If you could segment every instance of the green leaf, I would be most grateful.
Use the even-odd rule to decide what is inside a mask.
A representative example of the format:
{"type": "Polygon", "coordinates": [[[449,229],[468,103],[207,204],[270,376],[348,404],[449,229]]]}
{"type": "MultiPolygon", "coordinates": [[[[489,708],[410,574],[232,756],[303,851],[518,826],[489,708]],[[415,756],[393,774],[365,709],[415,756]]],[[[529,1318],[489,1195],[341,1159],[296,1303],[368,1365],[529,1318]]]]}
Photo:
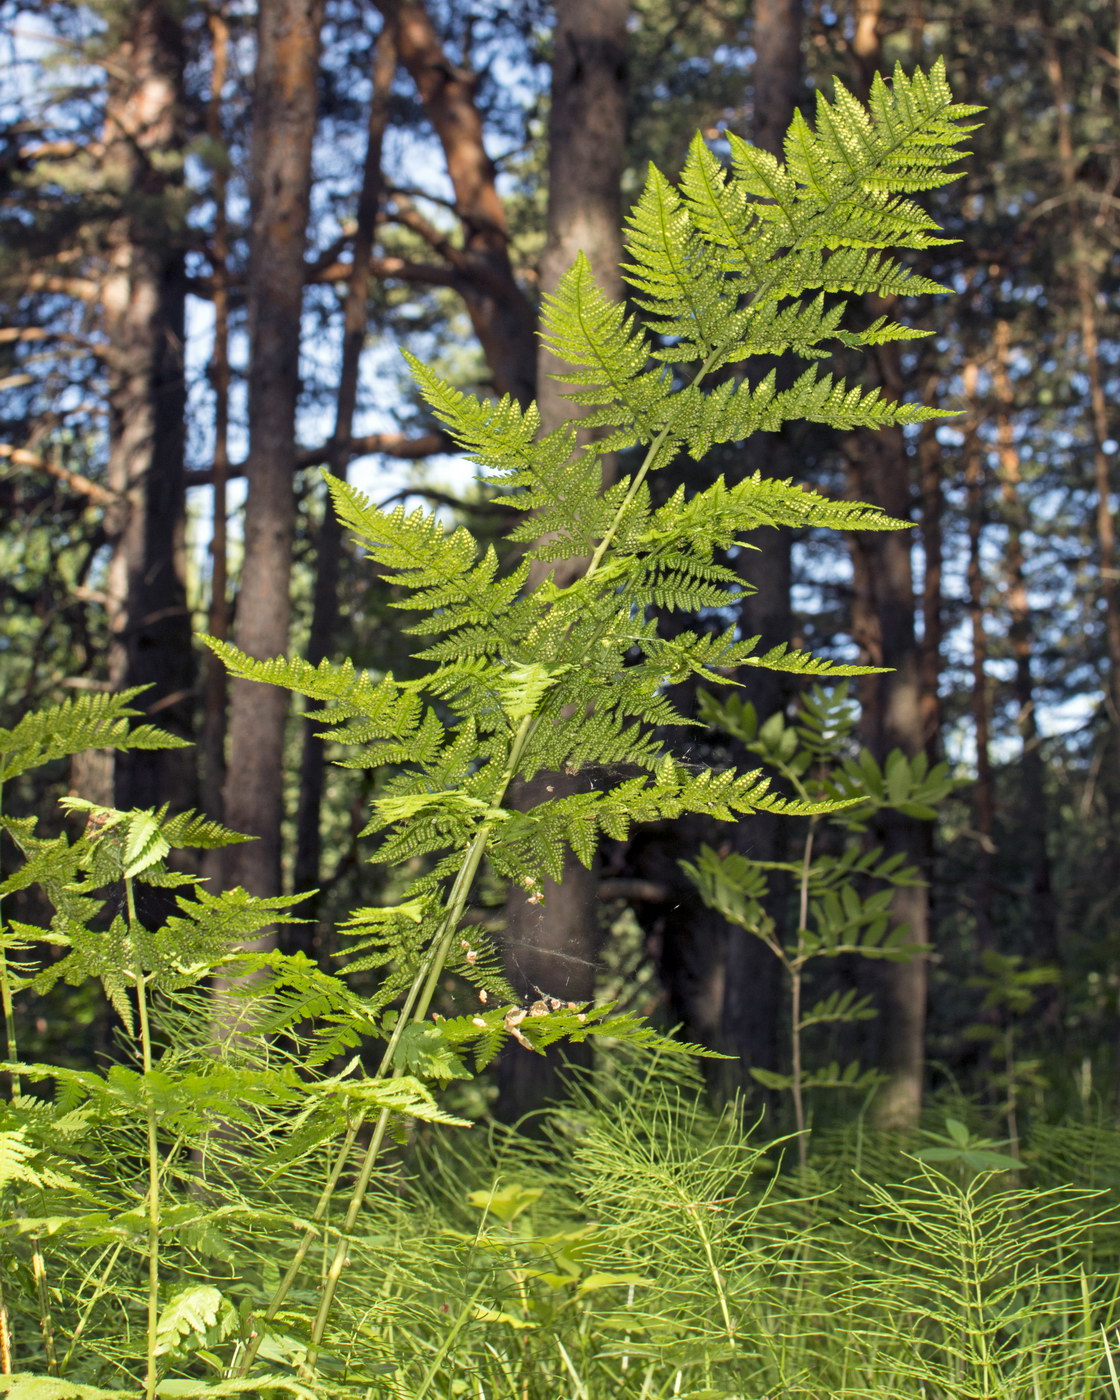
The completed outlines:
{"type": "Polygon", "coordinates": [[[530,1319],[497,1309],[490,1308],[476,1302],[472,1306],[472,1315],[477,1321],[504,1324],[515,1330],[536,1329],[540,1324],[530,1319]]]}
{"type": "Polygon", "coordinates": [[[514,1181],[499,1189],[472,1191],[467,1197],[469,1204],[508,1225],[540,1200],[544,1193],[543,1188],[527,1188],[514,1181]]]}
{"type": "Polygon", "coordinates": [[[16,1373],[11,1375],[0,1375],[0,1395],[7,1395],[12,1400],[121,1400],[121,1396],[136,1397],[139,1393],[134,1391],[108,1390],[64,1380],[60,1378],[29,1373],[16,1373]]]}
{"type": "Polygon", "coordinates": [[[236,1314],[232,1306],[217,1288],[209,1285],[197,1285],[179,1291],[171,1297],[162,1310],[157,1321],[155,1355],[173,1355],[192,1350],[203,1344],[213,1344],[226,1338],[236,1326],[236,1314]]]}

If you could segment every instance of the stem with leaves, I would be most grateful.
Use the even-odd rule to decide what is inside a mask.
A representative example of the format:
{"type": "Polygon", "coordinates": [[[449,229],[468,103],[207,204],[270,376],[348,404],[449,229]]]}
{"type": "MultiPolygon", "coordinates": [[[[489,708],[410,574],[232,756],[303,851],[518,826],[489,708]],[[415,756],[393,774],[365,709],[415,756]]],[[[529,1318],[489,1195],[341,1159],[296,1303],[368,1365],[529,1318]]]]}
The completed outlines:
{"type": "MultiPolygon", "coordinates": [[[[531,713],[521,718],[491,810],[472,840],[463,863],[449,893],[446,913],[407,994],[379,1066],[378,1076],[400,1077],[404,1070],[393,1061],[406,1025],[426,1019],[492,832],[502,817],[501,804],[518,771],[526,746],[542,716],[547,697],[543,695],[531,713]]],[[[305,1375],[312,1375],[348,1255],[348,1237],[357,1222],[388,1128],[392,1112],[384,1108],[377,1118],[350,1196],[340,1237],[324,1281],[303,1368],[305,1375]]],[[[625,516],[663,448],[671,430],[665,428],[650,445],[623,501],[583,575],[584,582],[596,574],[625,516]]],[[[262,1319],[266,1322],[276,1316],[295,1280],[315,1238],[311,1230],[306,1232],[262,1319]]],[[[316,1205],[310,1224],[318,1224],[326,1217],[346,1159],[364,1119],[360,1116],[348,1132],[344,1147],[316,1205]]],[[[232,1371],[237,1378],[246,1376],[265,1337],[259,1331],[248,1340],[232,1371]]],[[[695,379],[698,385],[718,358],[718,352],[704,362],[695,379]]]]}
{"type": "MultiPolygon", "coordinates": [[[[491,831],[501,818],[500,804],[514,778],[533,728],[535,715],[524,715],[515,734],[491,814],[485,820],[471,843],[466,859],[452,887],[445,918],[414,981],[385,1052],[382,1070],[392,1064],[391,1077],[400,1077],[402,1066],[392,1063],[405,1024],[425,1020],[465,909],[473,883],[484,856],[491,831]]],[[[328,1323],[341,1274],[348,1260],[349,1236],[357,1222],[390,1120],[390,1109],[381,1110],[351,1194],[340,1237],[323,1286],[305,1366],[311,1372],[328,1323]]]]}
{"type": "MultiPolygon", "coordinates": [[[[31,1265],[39,1316],[39,1325],[49,1375],[59,1375],[45,1262],[38,1235],[33,1235],[31,1241],[31,1265]]],[[[17,1067],[19,1060],[10,970],[5,948],[0,943],[0,995],[5,1027],[5,1049],[9,1067],[11,1097],[13,1101],[21,1095],[22,1083],[17,1067]]],[[[12,1374],[13,1353],[9,1314],[0,1279],[0,1374],[12,1374]]],[[[0,812],[2,808],[3,785],[0,784],[0,812]]],[[[0,917],[0,935],[3,931],[3,921],[0,917]]],[[[4,900],[0,894],[0,906],[4,900]]]]}
{"type": "Polygon", "coordinates": [[[811,875],[816,818],[811,818],[802,856],[799,895],[799,908],[796,952],[791,960],[782,955],[791,979],[791,1051],[792,1093],[797,1139],[799,1165],[803,1170],[807,1164],[807,1139],[803,1092],[803,1068],[801,1034],[802,981],[805,958],[804,935],[808,918],[809,887],[811,875]]]}
{"type": "MultiPolygon", "coordinates": [[[[521,717],[491,810],[474,837],[448,897],[447,912],[410,989],[385,1052],[379,1073],[383,1075],[391,1067],[392,1078],[404,1072],[393,1062],[397,1045],[407,1023],[425,1020],[465,910],[474,880],[485,856],[489,838],[502,816],[501,804],[518,771],[526,747],[548,701],[544,693],[530,714],[521,717]]],[[[323,1341],[337,1289],[348,1255],[348,1237],[357,1221],[392,1115],[386,1108],[378,1116],[352,1191],[340,1237],[323,1285],[304,1368],[305,1375],[314,1374],[316,1355],[323,1341]]],[[[651,443],[611,523],[595,551],[583,577],[584,582],[596,575],[629,509],[659,457],[672,429],[666,426],[651,443]]],[[[312,1242],[306,1235],[265,1316],[274,1316],[312,1242]]],[[[697,387],[721,356],[724,346],[705,359],[693,382],[697,387]]],[[[263,1339],[254,1337],[237,1371],[244,1376],[263,1339]]],[[[323,1219],[338,1178],[336,1173],[321,1199],[323,1219]]]]}
{"type": "MultiPolygon", "coordinates": [[[[155,1400],[158,1381],[157,1336],[159,1313],[160,1249],[160,1231],[161,1227],[158,1116],[151,1096],[150,1077],[153,1067],[151,1031],[146,994],[146,979],[138,953],[134,957],[134,975],[145,1089],[148,1187],[147,1195],[148,1243],[147,1346],[146,1353],[145,1400],[155,1400]]],[[[135,939],[138,925],[132,880],[126,876],[125,885],[130,935],[135,939]]]]}

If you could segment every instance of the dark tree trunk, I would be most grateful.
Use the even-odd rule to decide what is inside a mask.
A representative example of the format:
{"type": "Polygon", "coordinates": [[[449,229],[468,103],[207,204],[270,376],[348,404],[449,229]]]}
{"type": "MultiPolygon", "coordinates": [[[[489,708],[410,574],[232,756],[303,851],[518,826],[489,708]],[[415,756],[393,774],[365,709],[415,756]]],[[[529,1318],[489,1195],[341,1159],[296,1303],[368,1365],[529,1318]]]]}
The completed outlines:
{"type": "MultiPolygon", "coordinates": [[[[212,241],[212,265],[214,336],[209,375],[214,397],[214,438],[211,555],[211,596],[208,620],[209,635],[224,641],[229,633],[228,581],[227,483],[230,469],[229,436],[231,373],[229,354],[230,313],[227,199],[228,174],[220,158],[213,169],[212,190],[215,207],[212,241]]],[[[225,667],[217,656],[208,651],[205,657],[201,754],[201,801],[203,810],[219,821],[224,817],[223,788],[226,770],[225,752],[228,688],[225,667]]],[[[207,112],[207,134],[217,150],[225,148],[222,116],[229,57],[229,31],[223,15],[214,10],[209,17],[212,68],[210,99],[207,112]]],[[[208,866],[220,874],[221,862],[217,851],[208,866]]]]}
{"type": "Polygon", "coordinates": [[[1091,433],[1096,501],[1095,519],[1098,557],[1098,590],[1103,612],[1108,678],[1105,697],[1112,728],[1112,768],[1120,768],[1120,573],[1110,465],[1106,444],[1114,435],[1102,366],[1097,299],[1101,287],[1079,194],[1078,163],[1071,118],[1071,104],[1055,34],[1056,24],[1047,4],[1042,5],[1041,26],[1045,39],[1045,67],[1053,98],[1058,140],[1058,167],[1069,218],[1069,239],[1083,367],[1089,386],[1089,428],[1091,433]]]}
{"type": "MultiPolygon", "coordinates": [[[[853,635],[860,644],[860,663],[894,668],[887,674],[864,677],[860,688],[862,740],[882,764],[894,748],[912,758],[926,747],[922,721],[920,656],[915,629],[915,608],[909,531],[853,536],[853,635]]],[[[922,1106],[927,960],[921,955],[906,963],[885,965],[878,971],[879,1019],[874,1024],[877,1066],[888,1076],[877,1097],[876,1114],[882,1126],[905,1126],[915,1122],[922,1106]]],[[[897,519],[910,516],[910,465],[901,431],[888,428],[875,435],[860,434],[848,445],[854,496],[875,503],[897,519]]],[[[874,835],[885,856],[901,855],[928,876],[930,853],[929,825],[888,811],[880,816],[874,835]]],[[[894,919],[908,927],[908,942],[926,944],[930,933],[928,886],[897,889],[891,906],[894,919]]],[[[890,389],[892,376],[884,376],[890,389]]]]}
{"type": "MultiPolygon", "coordinates": [[[[609,296],[622,297],[620,185],[624,155],[628,0],[559,0],[555,33],[550,116],[548,239],[540,268],[541,292],[551,292],[580,251],[587,256],[600,286],[609,296]]],[[[520,888],[511,887],[506,906],[505,939],[509,972],[523,994],[538,986],[566,1000],[592,1000],[600,935],[596,869],[588,870],[569,852],[561,884],[545,881],[544,903],[532,904],[520,888]]],[[[559,1060],[553,1056],[532,1056],[512,1045],[500,1063],[500,1115],[511,1120],[540,1105],[557,1087],[559,1060]]],[[[574,407],[560,396],[563,387],[549,376],[563,369],[543,347],[536,358],[537,395],[544,433],[573,416],[574,407]]],[[[582,779],[548,773],[514,794],[517,805],[530,806],[544,799],[579,790],[582,779]]],[[[534,587],[549,571],[562,586],[587,567],[584,559],[534,567],[527,586],[534,587]]],[[[576,1063],[586,1060],[585,1047],[570,1047],[566,1058],[576,1063]]],[[[604,479],[610,478],[612,462],[604,461],[604,479]]]]}
{"type": "Polygon", "coordinates": [[[972,710],[976,751],[976,777],[973,795],[973,824],[978,848],[973,906],[977,944],[980,949],[992,948],[994,904],[993,872],[995,809],[994,780],[990,751],[990,709],[987,675],[988,644],[984,602],[984,583],[981,550],[985,503],[983,455],[979,438],[979,407],[977,399],[978,366],[970,360],[964,371],[964,393],[969,417],[965,428],[964,469],[967,509],[968,562],[967,569],[968,607],[971,629],[972,710]]]}
{"type": "Polygon", "coordinates": [[[942,727],[941,678],[944,631],[942,597],[944,500],[942,486],[943,463],[941,446],[937,437],[935,420],[922,425],[917,448],[918,483],[920,503],[920,520],[919,529],[924,563],[922,582],[922,633],[920,655],[920,701],[924,747],[931,764],[942,759],[942,727]]]}
{"type": "MultiPolygon", "coordinates": [[[[249,440],[244,552],[235,634],[237,645],[251,656],[263,658],[283,653],[289,642],[291,554],[294,524],[295,417],[299,384],[300,325],[323,0],[263,0],[259,14],[250,180],[251,218],[248,287],[250,362],[248,380],[249,440]]],[[[228,849],[223,864],[224,881],[259,895],[276,895],[281,879],[282,778],[287,696],[280,688],[235,680],[231,686],[230,757],[225,789],[225,819],[233,827],[258,839],[228,849]]]]}
{"type": "MultiPolygon", "coordinates": [[[[103,166],[107,193],[121,204],[107,234],[108,268],[101,297],[109,388],[109,486],[118,495],[105,523],[113,548],[109,577],[110,679],[114,687],[149,686],[139,704],[152,719],[180,737],[191,737],[194,666],[184,580],[184,432],[185,388],[183,358],[185,286],[182,171],[184,38],[174,6],[154,3],[137,6],[127,17],[124,37],[110,69],[103,166]]],[[[194,797],[193,760],[185,751],[117,754],[114,766],[114,801],[121,807],[190,806],[194,797]]]]}
{"type": "MultiPolygon", "coordinates": [[[[894,748],[912,758],[935,742],[923,723],[922,655],[917,636],[911,531],[852,536],[854,588],[851,626],[865,664],[893,667],[889,674],[865,677],[861,686],[862,739],[881,764],[894,748]]],[[[924,954],[907,963],[885,964],[877,970],[880,1018],[873,1024],[878,1068],[887,1076],[876,1099],[875,1116],[882,1127],[910,1126],[917,1121],[922,1104],[928,963],[924,954]]],[[[912,465],[901,429],[889,428],[879,432],[854,434],[847,446],[852,494],[903,520],[911,517],[912,465]]],[[[930,825],[890,812],[883,814],[874,835],[886,856],[902,855],[929,879],[932,853],[930,825]]],[[[864,94],[882,63],[882,0],[856,0],[852,51],[864,94]]],[[[896,890],[892,906],[893,918],[906,925],[910,943],[928,944],[930,929],[928,885],[896,890]]],[[[874,373],[887,398],[902,398],[905,384],[896,345],[878,347],[874,373]]]]}
{"type": "MultiPolygon", "coordinates": [[[[1000,319],[995,328],[993,370],[1001,502],[1008,535],[1003,567],[1005,592],[1010,615],[1010,637],[1015,667],[1013,689],[1020,746],[1018,769],[1024,820],[1021,830],[1022,858],[1030,873],[1026,895],[1034,955],[1060,965],[1062,951],[1060,941],[1048,841],[1050,805],[1046,790],[1045,769],[1038,727],[1033,672],[1034,628],[1030,608],[1023,539],[1029,527],[1028,511],[1023,500],[1020,461],[1014,433],[1014,391],[1009,370],[1011,344],[1009,323],[1000,319]]],[[[1052,1027],[1060,1026],[1060,988],[1041,988],[1045,1018],[1052,1027]]]]}
{"type": "MultiPolygon", "coordinates": [[[[397,48],[393,22],[385,20],[375,53],[366,152],[356,214],[351,272],[344,305],[344,324],[334,432],[328,451],[328,465],[335,476],[345,480],[350,458],[350,442],[358,389],[361,354],[365,342],[374,229],[382,192],[382,145],[388,122],[390,92],[397,65],[397,48]]],[[[324,742],[315,736],[317,728],[313,714],[306,719],[303,728],[293,887],[300,891],[319,887],[321,858],[321,814],[325,767],[324,742]]],[[[342,529],[328,502],[319,536],[311,627],[306,659],[317,666],[331,651],[339,619],[339,581],[342,552],[342,529]]],[[[293,942],[310,954],[316,952],[314,923],[290,927],[283,944],[291,950],[293,942]]]]}
{"type": "MultiPolygon", "coordinates": [[[[759,1092],[749,1074],[751,1066],[776,1071],[780,1062],[783,992],[781,966],[759,939],[733,927],[694,897],[660,913],[662,964],[675,1016],[682,1017],[686,1035],[736,1057],[736,1061],[714,1061],[708,1066],[714,1087],[723,1095],[747,1087],[757,1099],[759,1092]]],[[[750,134],[755,144],[782,159],[784,137],[803,92],[803,0],[758,0],[754,8],[753,114],[750,134]]],[[[755,548],[741,553],[738,562],[747,581],[759,591],[741,605],[740,629],[742,636],[762,635],[761,649],[790,640],[792,630],[790,537],[785,531],[762,530],[751,540],[755,548]]],[[[734,826],[692,823],[693,847],[704,841],[766,861],[782,859],[786,834],[781,819],[762,812],[734,826]]],[[[797,476],[801,463],[789,433],[774,436],[758,434],[736,455],[732,470],[737,477],[759,471],[766,477],[797,476]]],[[[788,678],[779,673],[751,669],[746,694],[763,718],[785,708],[790,696],[788,678]]],[[[778,890],[768,911],[781,928],[784,901],[778,890]]],[[[792,365],[781,361],[775,366],[781,383],[792,381],[792,365]]],[[[769,367],[752,361],[752,375],[761,375],[769,367]]],[[[733,749],[732,760],[742,763],[747,755],[733,749]]]]}

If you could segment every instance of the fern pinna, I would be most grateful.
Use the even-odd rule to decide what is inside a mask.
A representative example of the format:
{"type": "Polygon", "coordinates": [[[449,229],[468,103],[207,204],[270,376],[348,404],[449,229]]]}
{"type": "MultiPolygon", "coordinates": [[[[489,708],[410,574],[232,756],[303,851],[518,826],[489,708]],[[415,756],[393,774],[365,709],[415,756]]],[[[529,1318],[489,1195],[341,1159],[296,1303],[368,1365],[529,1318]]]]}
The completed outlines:
{"type": "MultiPolygon", "coordinates": [[[[742,597],[741,578],[720,559],[759,527],[901,528],[871,505],[830,501],[789,481],[721,480],[689,497],[681,489],[655,508],[648,486],[649,472],[796,419],[847,428],[915,424],[939,413],[844,382],[820,363],[834,352],[923,334],[885,316],[862,330],[848,326],[849,308],[868,294],[893,297],[944,291],[887,252],[938,245],[938,226],[910,196],[950,180],[977,108],[955,103],[940,63],[929,72],[876,80],[866,109],[838,83],[832,102],[818,94],[815,127],[797,115],[786,138],[784,163],[732,136],[728,170],[697,136],[677,185],[653,169],[628,222],[632,310],[601,293],[584,258],[576,261],[542,311],[544,340],[571,369],[562,377],[596,440],[584,442],[573,421],[541,437],[538,410],[461,394],[416,360],[410,366],[428,405],[479,469],[497,501],[518,513],[508,537],[526,548],[514,564],[423,510],[378,510],[349,484],[327,479],[335,509],[412,613],[424,672],[419,679],[376,678],[343,664],[252,658],[225,642],[209,643],[237,677],[282,686],[318,703],[323,734],[350,747],[349,765],[387,769],[365,833],[382,835],[375,859],[396,863],[423,858],[397,909],[367,911],[351,923],[369,960],[388,966],[404,1004],[383,1011],[384,1075],[434,1077],[473,1029],[490,1055],[509,1033],[534,1046],[563,1033],[579,1039],[614,1023],[565,1006],[515,1025],[500,1007],[471,1018],[471,1027],[428,1019],[432,995],[445,967],[508,1002],[511,996],[494,963],[458,933],[482,861],[500,877],[536,888],[543,873],[558,879],[567,846],[589,863],[601,835],[623,839],[633,823],[700,813],[729,821],[762,810],[810,815],[824,806],[775,797],[760,772],[697,772],[678,764],[663,744],[664,729],[684,722],[666,696],[666,685],[691,673],[724,685],[753,665],[835,677],[860,671],[780,648],[759,655],[759,639],[686,630],[660,636],[657,610],[720,609],[742,597]],[[544,770],[620,766],[633,777],[517,811],[505,804],[510,784],[544,770]],[[584,557],[590,562],[574,582],[526,590],[530,561],[584,557]],[[790,352],[809,363],[790,388],[750,373],[752,357],[790,352]],[[633,454],[634,469],[603,491],[599,456],[620,450],[633,454]]],[[[350,1228],[391,1114],[383,1105],[343,1230],[350,1228]]],[[[312,1336],[312,1363],[347,1247],[342,1239],[312,1336]]]]}

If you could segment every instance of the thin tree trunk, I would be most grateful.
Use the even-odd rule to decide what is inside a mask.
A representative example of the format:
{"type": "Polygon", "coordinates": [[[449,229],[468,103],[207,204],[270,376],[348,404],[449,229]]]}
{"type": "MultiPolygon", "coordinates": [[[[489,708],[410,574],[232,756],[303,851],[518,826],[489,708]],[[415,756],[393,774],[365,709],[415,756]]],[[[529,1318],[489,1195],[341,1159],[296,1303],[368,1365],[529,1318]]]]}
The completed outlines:
{"type": "MultiPolygon", "coordinates": [[[[184,37],[174,6],[151,2],[130,10],[124,20],[124,37],[110,69],[103,170],[107,188],[121,205],[107,237],[109,265],[101,296],[109,387],[109,485],[118,496],[105,521],[113,552],[109,570],[110,679],[114,687],[149,686],[139,703],[149,716],[180,737],[191,737],[193,669],[190,622],[184,586],[184,432],[185,388],[183,358],[185,295],[184,231],[181,225],[184,37]]],[[[192,805],[193,761],[182,751],[118,754],[114,767],[114,799],[119,806],[192,805]]]]}
{"type": "MultiPolygon", "coordinates": [[[[781,966],[760,940],[740,930],[725,931],[720,1048],[737,1057],[737,1063],[722,1065],[729,1090],[753,1085],[748,1069],[779,1070],[783,993],[781,966]]],[[[752,141],[781,160],[785,135],[803,93],[804,0],[758,0],[754,7],[754,48],[752,141]]],[[[740,606],[740,631],[743,636],[761,635],[761,649],[792,640],[792,564],[789,532],[761,529],[752,540],[755,549],[741,552],[740,562],[747,580],[759,590],[740,606]]],[[[788,830],[780,817],[761,812],[737,824],[731,836],[733,847],[762,862],[784,859],[788,830]]],[[[799,474],[799,455],[788,431],[779,435],[759,434],[747,445],[743,470],[781,479],[799,474]]],[[[791,692],[789,676],[755,669],[745,677],[748,696],[763,719],[786,708],[791,692]]],[[[720,947],[710,928],[715,911],[698,914],[696,937],[720,947]]],[[[785,893],[779,891],[768,910],[780,932],[784,923],[785,893]]],[[[797,372],[791,356],[776,365],[779,381],[788,386],[797,372]]]]}
{"type": "MultiPolygon", "coordinates": [[[[212,190],[215,208],[211,246],[214,328],[209,377],[214,396],[214,426],[211,558],[211,597],[208,620],[209,635],[226,640],[229,630],[228,588],[227,483],[230,463],[228,443],[231,381],[229,351],[230,312],[227,201],[228,173],[222,155],[217,155],[212,172],[212,190]]],[[[201,808],[219,821],[224,815],[222,792],[225,775],[226,710],[228,691],[225,667],[213,653],[207,652],[205,663],[204,700],[201,753],[202,769],[201,808]]],[[[207,134],[216,153],[225,151],[222,113],[229,58],[229,30],[224,18],[216,9],[208,14],[212,61],[210,102],[207,111],[207,134]]]]}
{"type": "MultiPolygon", "coordinates": [[[[1009,369],[1011,342],[1010,324],[1002,320],[996,322],[994,341],[993,386],[996,402],[997,446],[1002,509],[1008,533],[1003,562],[1004,588],[1010,615],[1010,637],[1015,667],[1013,685],[1020,745],[1018,769],[1025,820],[1021,829],[1022,858],[1030,873],[1027,895],[1029,924],[1036,955],[1059,964],[1061,955],[1048,837],[1049,827],[1045,769],[1038,731],[1032,660],[1034,636],[1026,578],[1024,536],[1029,527],[1028,512],[1022,496],[1021,464],[1014,431],[1015,396],[1009,369]]],[[[1059,1024],[1059,989],[1044,989],[1044,1009],[1049,1024],[1059,1024]]]]}
{"type": "MultiPolygon", "coordinates": [[[[302,298],[323,0],[262,0],[258,21],[258,43],[251,152],[251,226],[247,293],[251,356],[248,378],[249,441],[243,563],[235,632],[237,645],[251,656],[264,659],[284,652],[289,640],[291,555],[294,528],[295,418],[298,392],[302,298]]],[[[225,821],[258,839],[228,849],[223,864],[224,881],[259,895],[276,895],[281,881],[282,779],[287,698],[282,689],[238,680],[231,685],[230,754],[225,790],[225,821]]]]}
{"type": "Polygon", "coordinates": [[[976,778],[973,793],[973,824],[978,845],[974,905],[977,944],[980,950],[993,947],[993,875],[995,796],[990,750],[990,711],[987,676],[988,645],[984,601],[984,583],[981,547],[984,518],[984,458],[979,437],[978,368],[974,360],[967,363],[964,372],[964,394],[969,416],[965,430],[964,461],[968,543],[967,589],[971,632],[972,708],[976,754],[976,778]]]}
{"type": "Polygon", "coordinates": [[[1045,5],[1041,16],[1044,39],[1045,68],[1053,96],[1056,121],[1059,172],[1070,216],[1068,235],[1072,260],[1082,354],[1090,395],[1089,423],[1092,436],[1096,504],[1095,519],[1097,536],[1099,593],[1104,613],[1108,679],[1106,698],[1113,729],[1113,763],[1120,768],[1120,573],[1117,568],[1117,542],[1110,467],[1104,444],[1113,436],[1101,365],[1097,302],[1098,288],[1090,244],[1078,195],[1077,159],[1073,137],[1070,100],[1055,37],[1053,19],[1045,5]]]}
{"type": "MultiPolygon", "coordinates": [[[[762,812],[733,825],[689,818],[634,837],[629,858],[644,878],[667,885],[671,893],[665,903],[642,910],[649,945],[655,950],[672,1017],[686,1037],[733,1057],[705,1064],[711,1091],[723,1100],[744,1089],[750,1093],[753,1113],[762,1104],[776,1110],[780,1098],[760,1090],[748,1071],[753,1067],[775,1071],[780,1068],[783,991],[781,965],[757,938],[731,927],[719,913],[703,904],[677,863],[707,842],[725,854],[736,850],[761,861],[781,858],[785,834],[780,820],[762,812]]],[[[750,133],[755,143],[781,159],[783,139],[802,93],[802,0],[761,0],[754,8],[753,116],[750,133]]],[[[791,552],[787,534],[761,529],[734,561],[757,592],[740,606],[739,629],[742,636],[762,635],[762,649],[791,639],[791,552]]],[[[801,456],[788,436],[759,434],[744,445],[730,446],[713,454],[704,468],[687,468],[690,484],[700,487],[707,471],[786,477],[798,474],[801,456]]],[[[763,718],[784,708],[789,697],[787,677],[754,669],[743,677],[747,696],[763,718]]],[[[675,687],[673,701],[686,716],[696,714],[696,685],[675,687]]],[[[720,735],[721,756],[741,766],[749,759],[742,747],[720,735]]],[[[791,382],[790,365],[752,361],[752,378],[773,368],[783,383],[791,382]]],[[[779,928],[783,925],[784,893],[778,889],[767,910],[779,928]]]]}
{"type": "Polygon", "coordinates": [[[922,586],[922,632],[920,656],[920,685],[923,744],[931,764],[942,758],[942,729],[941,678],[944,632],[942,598],[944,501],[942,487],[942,449],[936,433],[936,421],[922,424],[917,449],[918,483],[921,508],[919,529],[924,562],[922,586]]]}
{"type": "MultiPolygon", "coordinates": [[[[334,432],[328,450],[328,466],[335,476],[345,480],[351,453],[350,442],[357,399],[362,348],[365,343],[374,230],[382,189],[382,147],[389,116],[389,99],[398,59],[393,21],[385,20],[375,49],[366,153],[357,207],[351,271],[344,306],[344,324],[334,432]]],[[[324,743],[315,736],[318,728],[313,713],[304,721],[296,828],[296,848],[293,883],[296,890],[318,888],[320,881],[321,849],[321,815],[325,766],[324,743]]],[[[342,529],[329,503],[320,529],[307,660],[316,666],[330,653],[339,619],[339,580],[342,551],[342,529]]],[[[284,942],[289,951],[293,942],[311,955],[315,950],[314,923],[290,928],[284,942]]]]}
{"type": "MultiPolygon", "coordinates": [[[[624,155],[628,0],[558,0],[551,91],[547,244],[539,267],[542,293],[553,290],[578,253],[585,253],[600,285],[609,296],[622,297],[620,188],[624,155]]],[[[561,883],[545,880],[544,903],[532,904],[523,890],[512,886],[507,899],[504,937],[510,974],[524,993],[538,986],[567,1000],[591,1000],[595,990],[595,965],[600,942],[596,869],[588,870],[569,852],[561,883]]],[[[543,1103],[556,1089],[559,1061],[553,1056],[530,1056],[513,1046],[500,1065],[500,1114],[511,1121],[543,1103]]],[[[572,418],[574,410],[551,375],[563,371],[553,355],[542,346],[535,366],[543,433],[572,418]]],[[[582,779],[548,773],[521,787],[514,797],[519,806],[532,806],[545,798],[579,790],[582,779]]],[[[581,574],[586,560],[533,566],[527,586],[536,586],[550,571],[561,586],[581,574]]],[[[614,462],[604,460],[604,480],[610,480],[614,462]]],[[[567,1058],[578,1062],[580,1047],[570,1047],[567,1058]]]]}
{"type": "MultiPolygon", "coordinates": [[[[910,531],[893,531],[853,538],[854,560],[853,634],[860,640],[863,661],[893,668],[889,674],[865,677],[861,690],[863,739],[881,763],[895,747],[911,758],[928,746],[923,729],[921,659],[917,636],[910,531]]],[[[885,1127],[915,1124],[921,1109],[924,1066],[924,1035],[928,969],[925,955],[904,963],[883,965],[879,979],[878,1066],[887,1076],[874,1104],[877,1121],[885,1127]]],[[[856,435],[849,447],[853,493],[876,504],[890,514],[906,520],[911,515],[911,465],[901,429],[890,427],[880,432],[856,435]]],[[[875,834],[886,856],[902,855],[928,876],[931,854],[929,825],[887,812],[875,834]]],[[[864,93],[881,65],[882,0],[856,0],[852,49],[864,93]]],[[[892,906],[893,918],[905,925],[910,943],[927,944],[930,930],[928,887],[920,886],[896,890],[892,906]]],[[[888,398],[901,398],[904,386],[897,346],[885,345],[875,354],[876,376],[888,398]]]]}

